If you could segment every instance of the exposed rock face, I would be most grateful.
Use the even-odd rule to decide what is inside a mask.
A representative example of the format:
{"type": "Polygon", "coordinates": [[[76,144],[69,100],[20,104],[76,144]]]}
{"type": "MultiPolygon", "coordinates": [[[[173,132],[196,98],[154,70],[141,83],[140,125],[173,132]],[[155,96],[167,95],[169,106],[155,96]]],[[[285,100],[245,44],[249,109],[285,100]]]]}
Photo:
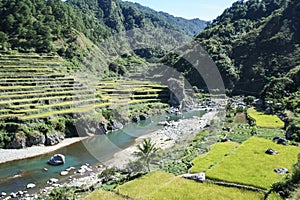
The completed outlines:
{"type": "Polygon", "coordinates": [[[26,147],[26,138],[25,134],[20,133],[16,133],[13,139],[6,147],[6,148],[11,149],[21,149],[26,147]]]}
{"type": "Polygon", "coordinates": [[[54,133],[49,133],[45,134],[45,141],[44,145],[47,146],[52,146],[59,143],[60,142],[64,139],[64,135],[58,134],[60,133],[52,132],[54,133]]]}
{"type": "Polygon", "coordinates": [[[108,132],[108,128],[106,123],[102,122],[100,122],[99,125],[99,127],[97,131],[97,134],[107,134],[108,132]]]}
{"type": "Polygon", "coordinates": [[[98,126],[100,125],[95,123],[94,123],[87,120],[78,120],[76,123],[76,129],[78,133],[79,136],[90,136],[96,134],[98,126]]]}
{"type": "Polygon", "coordinates": [[[182,104],[185,97],[184,86],[179,80],[171,78],[171,79],[168,80],[168,86],[170,90],[170,97],[169,104],[173,107],[178,107],[180,109],[182,108],[182,104]]]}
{"type": "Polygon", "coordinates": [[[45,144],[46,138],[44,137],[46,136],[38,132],[35,132],[30,135],[27,135],[26,142],[26,146],[30,147],[34,145],[38,145],[45,144]]]}
{"type": "Polygon", "coordinates": [[[111,120],[109,124],[112,130],[119,130],[123,128],[123,124],[115,120],[111,120]]]}

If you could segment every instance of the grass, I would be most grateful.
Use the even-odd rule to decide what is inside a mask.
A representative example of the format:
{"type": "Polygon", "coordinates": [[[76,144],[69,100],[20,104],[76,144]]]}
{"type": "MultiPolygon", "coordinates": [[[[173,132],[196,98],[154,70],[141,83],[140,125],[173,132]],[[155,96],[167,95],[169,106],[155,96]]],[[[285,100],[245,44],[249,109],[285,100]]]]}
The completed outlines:
{"type": "Polygon", "coordinates": [[[85,200],[124,200],[128,198],[124,198],[112,192],[110,192],[102,190],[97,190],[93,192],[86,197],[85,196],[85,200]]]}
{"type": "Polygon", "coordinates": [[[24,120],[48,117],[55,115],[62,115],[72,113],[81,113],[89,111],[95,108],[101,108],[116,104],[123,106],[134,106],[138,104],[151,103],[155,104],[160,99],[156,99],[165,87],[161,85],[147,81],[125,80],[102,80],[92,89],[98,89],[95,95],[93,91],[88,91],[87,86],[84,82],[89,80],[81,79],[80,77],[70,76],[60,72],[58,66],[65,66],[60,57],[48,57],[36,55],[32,56],[24,54],[25,55],[0,55],[0,89],[1,93],[0,100],[0,106],[2,107],[1,118],[12,117],[17,116],[24,120]],[[85,105],[71,106],[74,104],[85,104],[85,105]],[[131,95],[124,99],[125,95],[131,95]],[[141,94],[135,91],[141,91],[141,94]]]}
{"type": "Polygon", "coordinates": [[[147,175],[138,179],[128,182],[121,186],[117,187],[116,192],[121,195],[130,197],[130,199],[149,200],[166,200],[173,199],[206,200],[212,200],[219,199],[217,200],[236,199],[264,199],[264,194],[255,192],[242,190],[235,188],[231,188],[220,186],[215,185],[207,183],[204,184],[178,177],[174,176],[174,175],[158,171],[150,173],[147,175]]]}
{"type": "Polygon", "coordinates": [[[297,162],[298,155],[300,152],[300,148],[293,146],[285,146],[276,144],[269,140],[264,139],[260,138],[252,137],[245,142],[232,154],[226,157],[215,166],[206,172],[207,177],[228,182],[238,183],[258,187],[264,189],[270,189],[271,185],[276,182],[281,180],[284,176],[276,173],[274,171],[275,168],[281,168],[283,167],[292,170],[293,164],[297,162]],[[264,153],[268,148],[272,148],[279,152],[279,154],[271,156],[264,153]]]}
{"type": "Polygon", "coordinates": [[[261,112],[256,111],[254,108],[250,108],[249,110],[248,108],[248,113],[250,117],[251,117],[256,121],[256,125],[259,127],[270,128],[282,128],[284,127],[284,123],[278,116],[274,115],[268,115],[261,112]]]}
{"type": "Polygon", "coordinates": [[[31,93],[31,90],[29,95],[27,90],[27,94],[25,93],[16,95],[0,96],[0,99],[17,98],[19,99],[31,97],[44,97],[51,96],[68,95],[75,95],[73,96],[80,94],[84,94],[88,92],[89,91],[83,90],[75,90],[71,89],[71,90],[58,91],[52,92],[48,92],[42,91],[38,92],[32,91],[31,93]]]}
{"type": "Polygon", "coordinates": [[[71,100],[75,98],[80,99],[86,99],[95,97],[95,95],[93,94],[82,94],[84,95],[79,95],[69,96],[71,95],[57,96],[46,97],[36,98],[22,99],[18,99],[10,100],[0,101],[0,105],[6,104],[19,103],[24,103],[28,102],[30,103],[35,101],[39,102],[40,101],[49,100],[66,99],[64,100],[69,99],[71,100]]]}
{"type": "MultiPolygon", "coordinates": [[[[225,133],[227,134],[227,139],[229,139],[231,141],[241,143],[252,137],[251,133],[252,127],[248,124],[240,123],[236,123],[231,127],[233,131],[225,133]]],[[[255,136],[262,138],[271,140],[276,136],[282,137],[285,138],[285,131],[281,129],[268,128],[264,128],[258,127],[257,130],[257,135],[255,136]]]]}
{"type": "Polygon", "coordinates": [[[85,105],[80,107],[80,106],[68,109],[64,109],[55,111],[45,112],[42,113],[25,116],[21,116],[20,119],[25,120],[35,119],[48,117],[56,115],[60,115],[74,113],[84,113],[92,110],[96,108],[103,108],[111,105],[111,103],[100,103],[102,104],[97,104],[85,105]]]}
{"type": "Polygon", "coordinates": [[[213,166],[215,165],[231,153],[239,144],[231,142],[228,142],[224,143],[217,143],[213,145],[212,146],[210,152],[209,152],[198,157],[193,160],[193,166],[191,169],[191,173],[203,172],[209,169],[213,166]]]}

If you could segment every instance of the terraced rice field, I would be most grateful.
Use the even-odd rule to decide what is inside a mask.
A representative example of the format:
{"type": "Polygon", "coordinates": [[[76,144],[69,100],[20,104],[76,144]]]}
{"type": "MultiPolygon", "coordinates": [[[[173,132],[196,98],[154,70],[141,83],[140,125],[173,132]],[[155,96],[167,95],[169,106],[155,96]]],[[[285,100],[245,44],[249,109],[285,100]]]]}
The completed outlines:
{"type": "MultiPolygon", "coordinates": [[[[174,175],[158,171],[152,172],[145,176],[135,180],[128,182],[121,186],[117,187],[116,192],[124,197],[129,197],[129,199],[137,199],[141,200],[145,199],[158,200],[176,199],[205,200],[211,199],[212,200],[218,199],[222,200],[229,199],[264,199],[264,194],[260,193],[233,188],[225,187],[207,183],[201,183],[174,176],[174,175]]],[[[94,195],[96,195],[98,191],[94,191],[94,195]]]]}
{"type": "Polygon", "coordinates": [[[284,175],[280,175],[274,172],[274,168],[286,168],[291,171],[293,165],[297,162],[300,151],[300,148],[295,146],[285,146],[274,143],[270,140],[254,137],[252,137],[243,143],[234,151],[229,154],[226,153],[230,151],[230,145],[227,147],[223,144],[215,146],[210,153],[206,154],[206,156],[200,156],[193,161],[196,165],[192,170],[195,172],[200,172],[207,168],[209,165],[208,161],[210,161],[212,167],[205,171],[208,178],[222,181],[247,185],[269,190],[272,184],[281,180],[286,176],[284,175]],[[264,152],[269,148],[272,148],[280,153],[276,155],[269,155],[264,152]],[[226,149],[223,153],[222,149],[226,149]]]}
{"type": "Polygon", "coordinates": [[[129,109],[136,104],[144,104],[158,102],[167,97],[168,93],[165,86],[149,82],[133,80],[104,80],[91,81],[86,77],[75,76],[67,73],[67,68],[61,58],[54,56],[26,55],[0,55],[0,118],[17,117],[21,120],[29,120],[39,118],[46,118],[54,115],[58,115],[87,112],[96,108],[107,108],[111,106],[127,106],[129,109]]]}
{"type": "Polygon", "coordinates": [[[274,115],[268,115],[261,112],[256,111],[254,108],[250,108],[249,110],[248,108],[248,114],[256,121],[256,125],[259,127],[270,128],[282,128],[284,127],[284,123],[278,116],[274,115]]]}

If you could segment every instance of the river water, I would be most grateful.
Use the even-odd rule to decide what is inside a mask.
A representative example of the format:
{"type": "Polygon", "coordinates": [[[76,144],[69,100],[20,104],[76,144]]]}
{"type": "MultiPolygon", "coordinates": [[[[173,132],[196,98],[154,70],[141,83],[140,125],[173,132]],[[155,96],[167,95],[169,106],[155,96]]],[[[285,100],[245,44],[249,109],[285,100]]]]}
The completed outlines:
{"type": "MultiPolygon", "coordinates": [[[[51,178],[56,178],[61,179],[60,172],[71,166],[77,168],[87,163],[91,165],[101,164],[113,157],[113,155],[119,151],[124,149],[134,143],[136,138],[155,131],[162,127],[156,124],[161,121],[178,119],[178,116],[172,116],[163,115],[159,116],[155,116],[143,121],[126,125],[123,129],[107,135],[99,135],[91,137],[85,140],[63,148],[51,153],[28,159],[9,162],[0,165],[0,193],[3,192],[9,193],[21,190],[26,190],[26,184],[33,183],[37,185],[35,190],[45,187],[47,181],[51,178]],[[47,164],[47,160],[55,153],[60,153],[66,156],[66,164],[59,166],[51,166],[47,164]],[[45,172],[44,167],[49,170],[45,172]]],[[[195,116],[202,116],[204,112],[202,111],[192,111],[184,113],[183,117],[188,118],[195,116]]]]}

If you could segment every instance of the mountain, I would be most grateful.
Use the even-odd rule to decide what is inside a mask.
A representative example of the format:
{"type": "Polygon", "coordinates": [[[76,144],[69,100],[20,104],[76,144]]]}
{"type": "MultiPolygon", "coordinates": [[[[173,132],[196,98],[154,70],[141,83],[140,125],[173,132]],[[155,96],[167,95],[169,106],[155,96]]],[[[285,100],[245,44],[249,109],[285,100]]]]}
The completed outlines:
{"type": "Polygon", "coordinates": [[[120,76],[138,74],[146,67],[149,67],[166,54],[170,49],[180,45],[191,39],[195,31],[201,30],[204,25],[200,22],[197,30],[199,20],[186,20],[157,12],[141,6],[132,5],[118,0],[70,0],[66,1],[56,0],[0,0],[0,89],[3,94],[0,100],[0,148],[21,148],[38,144],[51,145],[55,144],[63,138],[77,136],[81,131],[85,134],[93,129],[102,132],[99,123],[104,123],[104,133],[116,128],[116,120],[123,124],[130,122],[133,116],[149,115],[165,110],[169,99],[169,91],[165,85],[143,80],[134,80],[130,77],[118,79],[120,76]],[[76,125],[80,127],[77,132],[76,125]]]}
{"type": "MultiPolygon", "coordinates": [[[[108,65],[104,55],[109,52],[115,52],[122,48],[130,50],[128,44],[122,45],[122,47],[117,44],[111,43],[103,45],[103,41],[112,36],[124,31],[128,31],[137,28],[141,28],[150,30],[155,29],[161,29],[179,32],[182,36],[179,41],[166,34],[161,34],[161,40],[170,41],[176,45],[188,40],[197,32],[203,29],[205,21],[196,20],[187,20],[151,10],[140,5],[123,2],[119,0],[69,0],[64,2],[60,0],[2,0],[0,3],[0,48],[4,51],[11,50],[15,50],[22,53],[56,53],[71,62],[74,69],[83,67],[87,62],[86,58],[95,52],[97,52],[98,61],[107,71],[108,65]]],[[[139,34],[142,43],[151,40],[148,34],[139,34]]],[[[99,70],[99,68],[91,63],[88,67],[92,70],[99,70]]]]}
{"type": "Polygon", "coordinates": [[[187,35],[192,37],[200,33],[206,26],[206,21],[197,18],[189,20],[188,20],[181,17],[174,17],[174,16],[164,12],[158,12],[150,8],[141,5],[137,3],[134,3],[125,1],[124,4],[131,7],[135,7],[137,9],[141,11],[149,16],[158,16],[163,20],[168,22],[172,24],[176,29],[184,31],[187,35]]]}
{"type": "MultiPolygon", "coordinates": [[[[299,48],[300,28],[299,24],[300,2],[297,0],[292,1],[280,0],[249,0],[247,1],[237,1],[221,15],[211,22],[201,33],[196,36],[194,42],[200,44],[209,54],[217,66],[223,79],[228,94],[235,95],[252,95],[259,96],[263,93],[264,89],[272,79],[289,78],[293,81],[290,92],[293,92],[299,88],[299,82],[296,82],[295,74],[300,73],[294,68],[300,65],[300,46],[299,48]],[[294,70],[293,75],[291,75],[291,70],[294,70]]],[[[175,59],[170,55],[166,57],[161,61],[183,71],[189,71],[190,66],[183,61],[182,56],[189,53],[189,49],[175,59]]],[[[201,88],[206,86],[200,82],[191,82],[201,88]]],[[[186,73],[186,78],[191,81],[193,74],[186,73]]]]}

